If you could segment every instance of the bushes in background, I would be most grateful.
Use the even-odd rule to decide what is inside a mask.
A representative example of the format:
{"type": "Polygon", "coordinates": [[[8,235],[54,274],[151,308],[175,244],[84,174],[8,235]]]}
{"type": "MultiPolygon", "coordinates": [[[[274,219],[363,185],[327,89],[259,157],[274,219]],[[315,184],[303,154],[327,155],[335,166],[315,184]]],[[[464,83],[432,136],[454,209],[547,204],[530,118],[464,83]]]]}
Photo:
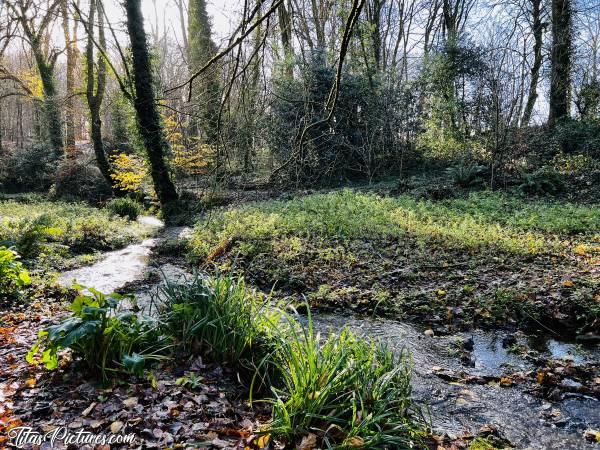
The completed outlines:
{"type": "Polygon", "coordinates": [[[49,193],[54,197],[68,199],[84,200],[91,202],[97,202],[112,195],[112,190],[110,186],[102,175],[94,160],[80,156],[73,158],[62,158],[56,169],[53,178],[53,184],[49,193]]]}
{"type": "Polygon", "coordinates": [[[112,200],[107,203],[106,207],[108,211],[115,215],[132,220],[136,220],[143,211],[143,206],[135,200],[129,198],[123,197],[125,198],[117,198],[112,200]]]}
{"type": "Polygon", "coordinates": [[[561,174],[551,167],[544,167],[536,171],[525,175],[524,174],[522,183],[519,186],[520,191],[529,195],[534,195],[555,194],[559,192],[564,188],[565,180],[561,174]]]}
{"type": "Polygon", "coordinates": [[[14,150],[0,158],[0,187],[4,190],[9,192],[30,191],[42,191],[46,190],[51,186],[57,160],[55,154],[48,146],[41,144],[37,144],[14,150]]]}

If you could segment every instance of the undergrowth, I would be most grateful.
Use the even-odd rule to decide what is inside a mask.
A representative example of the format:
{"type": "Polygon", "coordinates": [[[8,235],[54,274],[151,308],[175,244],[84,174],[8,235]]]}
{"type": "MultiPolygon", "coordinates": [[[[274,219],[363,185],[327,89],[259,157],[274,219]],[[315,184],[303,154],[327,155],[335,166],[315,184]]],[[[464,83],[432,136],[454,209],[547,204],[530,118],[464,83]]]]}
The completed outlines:
{"type": "Polygon", "coordinates": [[[563,250],[563,234],[592,233],[600,228],[600,209],[564,203],[531,203],[519,198],[497,193],[473,193],[466,199],[453,199],[435,202],[404,196],[394,198],[347,190],[316,194],[287,201],[260,202],[215,213],[207,220],[198,223],[191,244],[193,257],[206,258],[217,247],[228,241],[267,241],[287,236],[339,238],[412,237],[426,244],[442,245],[448,248],[471,250],[491,249],[514,254],[536,254],[563,250]]]}
{"type": "Polygon", "coordinates": [[[39,339],[26,356],[29,363],[41,362],[50,370],[57,368],[59,363],[59,351],[69,348],[84,361],[90,373],[106,382],[110,377],[124,372],[141,376],[144,370],[151,362],[164,359],[166,352],[170,346],[169,339],[160,334],[160,329],[152,318],[139,315],[127,310],[119,311],[118,306],[123,297],[115,293],[106,295],[92,288],[75,287],[90,293],[82,293],[75,298],[70,307],[71,316],[52,326],[39,332],[39,339]]]}
{"type": "Polygon", "coordinates": [[[262,431],[284,444],[295,446],[308,437],[322,448],[407,448],[422,447],[424,420],[412,402],[409,355],[395,355],[383,345],[357,337],[346,328],[323,338],[316,332],[309,312],[308,324],[302,325],[295,316],[269,304],[267,299],[247,288],[243,281],[226,276],[211,278],[197,276],[189,282],[168,284],[156,300],[159,308],[157,319],[152,319],[116,309],[121,297],[115,294],[105,295],[92,289],[76,298],[71,307],[72,316],[40,332],[38,341],[27,356],[28,362],[43,362],[49,370],[58,367],[61,350],[71,349],[75,357],[83,361],[93,374],[105,380],[120,374],[141,375],[150,363],[163,359],[197,354],[250,375],[250,397],[272,405],[272,423],[262,431]]]}
{"type": "Polygon", "coordinates": [[[120,248],[148,234],[148,230],[146,226],[110,214],[107,210],[94,208],[81,203],[52,202],[33,198],[27,201],[0,201],[0,244],[13,248],[22,256],[25,264],[34,261],[37,266],[44,265],[54,267],[62,267],[67,260],[75,255],[120,248]]]}

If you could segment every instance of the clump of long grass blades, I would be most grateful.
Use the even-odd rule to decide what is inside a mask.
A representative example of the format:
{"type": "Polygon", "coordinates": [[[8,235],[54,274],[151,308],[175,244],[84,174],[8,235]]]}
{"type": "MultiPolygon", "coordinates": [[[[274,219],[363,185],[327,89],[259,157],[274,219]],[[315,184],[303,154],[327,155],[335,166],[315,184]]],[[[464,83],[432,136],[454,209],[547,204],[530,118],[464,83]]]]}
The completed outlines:
{"type": "Polygon", "coordinates": [[[275,369],[280,379],[271,387],[274,397],[268,401],[272,404],[273,421],[268,431],[275,437],[291,443],[311,433],[316,435],[324,448],[414,448],[423,446],[420,438],[423,427],[421,416],[411,401],[410,358],[406,353],[396,356],[384,346],[373,341],[359,338],[347,329],[335,334],[331,333],[323,340],[314,330],[312,318],[309,313],[307,325],[303,326],[290,317],[273,332],[277,350],[273,356],[275,369]]]}
{"type": "Polygon", "coordinates": [[[347,329],[322,339],[315,333],[310,311],[307,324],[303,325],[295,316],[284,312],[283,308],[271,305],[268,299],[247,288],[243,280],[227,276],[207,277],[197,275],[185,282],[167,282],[156,298],[162,332],[175,338],[176,345],[185,353],[200,352],[214,361],[236,368],[242,376],[251,376],[242,381],[250,381],[250,401],[256,392],[264,393],[269,387],[273,398],[262,399],[272,406],[272,423],[266,432],[289,444],[311,433],[316,435],[323,448],[411,448],[422,446],[420,439],[423,423],[411,400],[410,357],[406,353],[396,356],[384,346],[358,337],[347,329]]]}
{"type": "Polygon", "coordinates": [[[168,282],[159,291],[154,303],[157,308],[162,330],[167,335],[174,337],[177,346],[185,353],[200,351],[214,361],[240,369],[250,375],[259,367],[269,367],[262,360],[273,351],[270,337],[274,324],[279,323],[281,312],[276,308],[270,307],[268,299],[247,288],[244,280],[226,276],[206,277],[196,274],[189,280],[168,282]]]}

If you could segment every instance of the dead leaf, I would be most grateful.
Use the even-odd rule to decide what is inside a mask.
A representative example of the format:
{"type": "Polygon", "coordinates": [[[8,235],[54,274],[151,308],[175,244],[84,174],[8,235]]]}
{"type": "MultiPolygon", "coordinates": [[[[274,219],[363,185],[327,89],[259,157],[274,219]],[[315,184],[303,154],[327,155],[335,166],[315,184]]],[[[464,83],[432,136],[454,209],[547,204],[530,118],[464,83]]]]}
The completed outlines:
{"type": "Polygon", "coordinates": [[[545,372],[541,371],[539,372],[538,372],[536,376],[536,380],[538,384],[542,384],[544,382],[545,376],[545,372]]]}
{"type": "Polygon", "coordinates": [[[317,443],[317,437],[314,433],[309,433],[307,436],[303,437],[303,438],[299,446],[299,450],[312,450],[316,447],[317,443]]]}
{"type": "Polygon", "coordinates": [[[595,430],[591,429],[587,429],[583,434],[584,438],[591,441],[600,442],[600,431],[595,430]]]}
{"type": "Polygon", "coordinates": [[[346,443],[352,447],[362,447],[364,444],[364,440],[360,437],[357,436],[353,437],[346,443]]]}
{"type": "Polygon", "coordinates": [[[112,423],[110,427],[111,433],[116,434],[123,428],[124,423],[120,421],[116,421],[112,423]]]}
{"type": "Polygon", "coordinates": [[[81,415],[85,417],[86,416],[88,416],[95,407],[98,404],[95,402],[93,402],[83,411],[81,415]]]}
{"type": "Polygon", "coordinates": [[[265,434],[267,435],[260,436],[257,440],[256,444],[260,449],[265,448],[268,444],[270,438],[270,434],[265,434]]]}
{"type": "Polygon", "coordinates": [[[130,397],[124,400],[123,401],[123,405],[128,408],[131,408],[137,405],[138,403],[138,398],[136,397],[130,397]]]}

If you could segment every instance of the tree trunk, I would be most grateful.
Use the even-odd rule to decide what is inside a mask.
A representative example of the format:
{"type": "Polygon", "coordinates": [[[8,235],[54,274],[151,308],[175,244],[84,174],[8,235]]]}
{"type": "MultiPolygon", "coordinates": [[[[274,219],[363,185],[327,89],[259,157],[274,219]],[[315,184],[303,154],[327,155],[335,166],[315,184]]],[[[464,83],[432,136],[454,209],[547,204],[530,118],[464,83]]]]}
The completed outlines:
{"type": "MultiPolygon", "coordinates": [[[[221,90],[218,78],[218,68],[212,67],[195,84],[195,100],[198,105],[198,119],[192,125],[192,129],[197,132],[201,130],[207,143],[213,145],[218,143],[218,118],[221,105],[221,90]]],[[[213,41],[209,17],[206,8],[206,0],[190,0],[188,8],[188,31],[189,61],[190,71],[194,72],[203,66],[216,54],[217,48],[213,41]]]]}
{"type": "Polygon", "coordinates": [[[164,135],[158,110],[156,106],[152,71],[141,9],[141,0],[125,0],[127,20],[127,28],[131,43],[135,92],[134,106],[136,111],[139,132],[145,145],[151,168],[151,174],[157,196],[163,208],[179,199],[174,185],[171,180],[165,160],[165,154],[169,148],[164,135]]]}
{"type": "Polygon", "coordinates": [[[370,25],[370,35],[372,46],[373,56],[376,70],[379,71],[381,68],[382,39],[381,30],[381,15],[385,0],[372,0],[367,3],[367,18],[370,25]]]}
{"type": "Polygon", "coordinates": [[[527,102],[523,113],[521,125],[526,127],[529,125],[534,107],[538,96],[537,91],[539,76],[543,60],[542,52],[543,42],[543,28],[544,28],[541,17],[542,0],[530,0],[532,7],[532,14],[531,19],[532,31],[534,38],[534,46],[533,50],[534,54],[534,61],[531,68],[530,83],[527,102]]]}
{"type": "Polygon", "coordinates": [[[41,51],[41,44],[38,43],[34,49],[34,55],[42,83],[44,98],[44,113],[46,121],[48,140],[52,149],[56,154],[56,156],[62,156],[63,152],[63,139],[61,118],[56,89],[53,71],[53,64],[46,61],[41,51]]]}
{"type": "Polygon", "coordinates": [[[2,112],[3,112],[2,106],[2,102],[0,100],[0,156],[2,155],[3,151],[3,132],[2,134],[3,128],[3,116],[2,112]]]}
{"type": "Polygon", "coordinates": [[[75,97],[75,71],[77,54],[76,41],[75,36],[71,36],[68,11],[67,0],[62,0],[60,5],[63,24],[63,30],[66,44],[66,89],[65,110],[65,145],[67,154],[73,153],[75,149],[75,113],[74,109],[75,97]]]}
{"type": "Polygon", "coordinates": [[[285,65],[284,73],[289,79],[293,79],[293,61],[289,60],[293,57],[292,42],[292,32],[290,14],[285,5],[285,2],[282,2],[278,9],[278,20],[279,24],[281,41],[284,54],[284,67],[285,65]]]}
{"type": "Polygon", "coordinates": [[[553,39],[551,63],[550,109],[548,123],[552,127],[557,121],[569,117],[569,112],[571,88],[572,26],[572,9],[571,0],[552,0],[552,27],[553,39]]]}
{"type": "Polygon", "coordinates": [[[97,164],[103,176],[111,187],[113,184],[110,166],[106,156],[102,138],[102,123],[100,111],[104,95],[106,84],[106,62],[101,55],[97,61],[97,71],[94,70],[94,44],[95,18],[96,12],[98,16],[97,20],[99,33],[98,43],[105,50],[106,44],[103,22],[103,14],[101,0],[90,0],[90,7],[88,21],[88,39],[86,50],[87,80],[86,97],[90,113],[90,137],[92,141],[97,164]]]}

